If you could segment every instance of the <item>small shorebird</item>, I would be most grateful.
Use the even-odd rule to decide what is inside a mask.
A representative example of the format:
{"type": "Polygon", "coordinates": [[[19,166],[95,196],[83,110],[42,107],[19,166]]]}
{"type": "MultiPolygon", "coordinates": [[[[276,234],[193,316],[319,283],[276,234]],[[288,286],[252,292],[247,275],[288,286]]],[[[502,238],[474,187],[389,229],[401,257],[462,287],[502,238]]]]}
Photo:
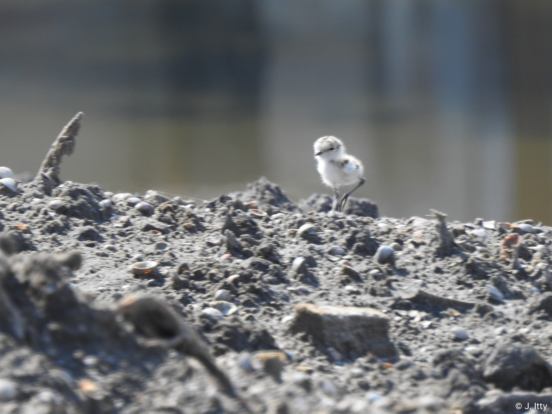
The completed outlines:
{"type": "Polygon", "coordinates": [[[332,188],[334,195],[334,199],[332,211],[342,211],[344,208],[350,195],[366,182],[363,176],[363,166],[360,160],[353,156],[346,153],[344,144],[341,140],[333,136],[326,136],[318,139],[314,144],[314,152],[317,163],[317,169],[321,176],[323,183],[332,188]],[[352,190],[346,193],[339,200],[339,186],[357,184],[352,190]]]}

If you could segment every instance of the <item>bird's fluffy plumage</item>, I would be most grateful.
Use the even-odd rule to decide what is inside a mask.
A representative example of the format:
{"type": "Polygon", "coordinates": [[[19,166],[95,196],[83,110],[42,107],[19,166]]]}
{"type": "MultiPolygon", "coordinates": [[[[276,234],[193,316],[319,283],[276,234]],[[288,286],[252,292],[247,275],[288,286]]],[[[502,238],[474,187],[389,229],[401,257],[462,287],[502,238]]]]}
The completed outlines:
{"type": "Polygon", "coordinates": [[[317,162],[317,169],[325,185],[336,188],[346,185],[356,184],[363,175],[363,166],[360,160],[353,156],[346,153],[344,143],[339,139],[332,136],[326,136],[318,139],[314,144],[314,151],[317,162]]]}

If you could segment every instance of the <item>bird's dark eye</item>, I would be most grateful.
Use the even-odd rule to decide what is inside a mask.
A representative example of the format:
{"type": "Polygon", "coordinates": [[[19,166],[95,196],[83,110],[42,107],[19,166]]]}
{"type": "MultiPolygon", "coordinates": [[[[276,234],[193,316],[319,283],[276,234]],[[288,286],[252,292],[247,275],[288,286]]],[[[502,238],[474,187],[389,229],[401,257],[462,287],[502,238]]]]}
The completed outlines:
{"type": "Polygon", "coordinates": [[[331,151],[335,149],[336,148],[333,147],[329,148],[329,151],[331,151]]]}

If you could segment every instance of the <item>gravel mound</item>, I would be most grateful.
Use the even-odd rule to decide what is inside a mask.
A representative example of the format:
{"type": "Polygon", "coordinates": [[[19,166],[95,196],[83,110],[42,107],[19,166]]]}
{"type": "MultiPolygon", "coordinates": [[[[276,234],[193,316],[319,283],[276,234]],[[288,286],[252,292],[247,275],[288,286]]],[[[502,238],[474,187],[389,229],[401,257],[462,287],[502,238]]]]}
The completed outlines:
{"type": "Polygon", "coordinates": [[[379,216],[377,206],[368,200],[351,199],[345,213],[329,214],[331,198],[318,194],[294,204],[277,185],[262,177],[245,189],[199,205],[149,192],[145,196],[104,192],[99,186],[57,181],[42,175],[43,179],[19,184],[16,192],[6,189],[0,195],[0,412],[11,413],[356,413],[515,412],[514,403],[543,404],[552,401],[550,357],[552,277],[549,270],[552,229],[532,222],[506,223],[478,220],[473,223],[446,222],[446,215],[434,211],[432,218],[397,219],[379,216]]]}

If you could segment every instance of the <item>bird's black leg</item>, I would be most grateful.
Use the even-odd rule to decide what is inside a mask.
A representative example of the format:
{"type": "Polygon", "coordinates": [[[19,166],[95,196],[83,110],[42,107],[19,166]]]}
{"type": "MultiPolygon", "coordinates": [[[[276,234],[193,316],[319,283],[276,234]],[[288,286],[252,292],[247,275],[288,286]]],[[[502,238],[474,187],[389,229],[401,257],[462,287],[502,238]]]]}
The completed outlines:
{"type": "Polygon", "coordinates": [[[339,196],[339,192],[337,188],[338,187],[332,187],[334,195],[334,199],[331,212],[337,211],[335,210],[339,211],[341,210],[338,210],[339,196]]]}
{"type": "Polygon", "coordinates": [[[343,195],[337,207],[337,211],[342,211],[347,203],[348,199],[351,194],[365,183],[365,178],[361,177],[359,183],[350,191],[343,195]]]}

